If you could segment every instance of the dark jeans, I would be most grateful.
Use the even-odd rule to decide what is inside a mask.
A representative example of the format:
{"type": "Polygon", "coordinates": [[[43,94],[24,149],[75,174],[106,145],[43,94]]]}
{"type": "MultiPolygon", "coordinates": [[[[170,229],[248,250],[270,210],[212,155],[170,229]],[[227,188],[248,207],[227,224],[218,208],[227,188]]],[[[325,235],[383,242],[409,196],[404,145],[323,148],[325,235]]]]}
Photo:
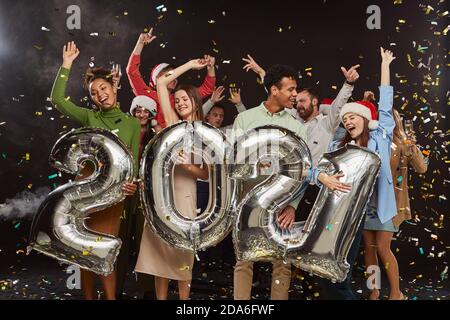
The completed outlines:
{"type": "Polygon", "coordinates": [[[308,185],[304,194],[297,208],[295,221],[303,221],[307,220],[308,217],[311,212],[312,209],[317,197],[320,190],[319,186],[313,185],[308,185]]]}
{"type": "Polygon", "coordinates": [[[347,257],[347,261],[350,265],[350,269],[348,273],[347,277],[343,282],[339,283],[333,283],[329,280],[322,278],[317,277],[319,287],[321,288],[321,298],[325,300],[356,300],[358,299],[354,294],[351,288],[352,271],[357,258],[360,246],[364,224],[364,216],[359,227],[354,240],[350,249],[347,257]]]}

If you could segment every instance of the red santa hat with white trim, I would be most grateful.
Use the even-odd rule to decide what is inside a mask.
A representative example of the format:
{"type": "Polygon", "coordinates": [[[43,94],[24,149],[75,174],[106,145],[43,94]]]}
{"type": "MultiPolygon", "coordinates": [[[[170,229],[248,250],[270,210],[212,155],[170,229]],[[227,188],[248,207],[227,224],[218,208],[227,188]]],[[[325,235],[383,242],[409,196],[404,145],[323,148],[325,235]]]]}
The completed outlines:
{"type": "Polygon", "coordinates": [[[352,102],[345,104],[342,108],[340,112],[340,118],[343,123],[343,118],[345,114],[350,113],[354,113],[359,115],[370,121],[369,122],[368,126],[370,130],[375,130],[378,126],[377,115],[376,108],[374,104],[368,101],[355,101],[357,102],[352,102]]]}
{"type": "Polygon", "coordinates": [[[161,71],[166,68],[170,66],[168,63],[161,63],[156,65],[155,65],[151,71],[150,76],[150,85],[156,88],[156,80],[161,71]]]}
{"type": "MultiPolygon", "coordinates": [[[[137,107],[141,107],[149,111],[150,113],[150,118],[152,118],[156,115],[157,111],[157,104],[155,100],[147,96],[141,95],[137,95],[133,100],[130,109],[130,114],[134,116],[134,111],[135,111],[137,107]]],[[[155,119],[152,119],[151,122],[152,127],[156,126],[157,123],[155,119]]]]}

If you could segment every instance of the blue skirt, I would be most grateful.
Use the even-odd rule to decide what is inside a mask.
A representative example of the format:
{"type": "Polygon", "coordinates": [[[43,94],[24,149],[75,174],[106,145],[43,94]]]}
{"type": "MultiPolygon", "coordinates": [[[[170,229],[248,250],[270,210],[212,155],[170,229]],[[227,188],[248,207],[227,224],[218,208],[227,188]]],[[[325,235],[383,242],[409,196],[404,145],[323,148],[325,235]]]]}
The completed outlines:
{"type": "Polygon", "coordinates": [[[392,232],[394,233],[399,231],[399,229],[395,227],[391,219],[382,224],[377,214],[377,210],[375,207],[368,205],[366,215],[364,227],[364,230],[381,231],[385,231],[392,232]]]}

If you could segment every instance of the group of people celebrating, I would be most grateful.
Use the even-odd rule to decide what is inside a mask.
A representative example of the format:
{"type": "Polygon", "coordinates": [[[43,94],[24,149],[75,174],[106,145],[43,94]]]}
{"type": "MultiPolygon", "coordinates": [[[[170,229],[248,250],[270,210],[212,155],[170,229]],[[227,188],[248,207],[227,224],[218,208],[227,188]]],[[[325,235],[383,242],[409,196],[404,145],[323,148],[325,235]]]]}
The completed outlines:
{"type": "MultiPolygon", "coordinates": [[[[222,127],[227,107],[221,105],[226,88],[216,85],[215,58],[207,54],[177,67],[164,63],[157,64],[151,71],[149,84],[145,82],[140,72],[141,53],[156,37],[151,31],[140,35],[128,62],[126,72],[135,97],[127,114],[123,112],[117,98],[120,77],[117,70],[90,68],[86,71],[85,86],[95,107],[91,109],[76,106],[66,94],[66,88],[72,64],[81,52],[73,41],[63,47],[63,63],[59,70],[52,90],[51,101],[57,110],[85,127],[97,127],[113,131],[129,147],[137,165],[147,144],[156,133],[179,121],[204,121],[221,130],[230,128],[235,138],[254,128],[266,125],[276,125],[290,130],[306,141],[312,155],[313,167],[308,174],[309,186],[302,200],[294,199],[280,213],[277,221],[281,228],[291,228],[298,213],[308,214],[321,187],[325,186],[333,191],[348,192],[352,185],[340,182],[342,172],[330,176],[316,167],[322,154],[351,143],[370,149],[380,156],[381,166],[372,197],[368,204],[364,221],[358,230],[347,258],[348,263],[353,267],[363,238],[366,267],[377,265],[380,257],[389,281],[389,299],[398,300],[407,299],[400,289],[397,260],[390,248],[392,237],[404,220],[411,218],[407,182],[408,165],[420,173],[427,171],[427,164],[413,136],[405,133],[399,113],[393,107],[393,88],[390,83],[390,64],[395,58],[391,51],[380,48],[381,70],[378,109],[375,105],[375,95],[368,90],[361,101],[348,102],[359,76],[356,65],[348,69],[341,67],[344,83],[335,99],[330,101],[321,100],[318,92],[311,88],[297,88],[297,72],[287,65],[275,65],[263,70],[250,55],[244,58],[244,71],[252,70],[261,77],[268,98],[255,108],[246,108],[241,99],[240,88],[230,88],[230,100],[236,107],[238,114],[232,126],[222,127]],[[200,87],[178,83],[177,79],[187,71],[206,69],[206,75],[200,87]]],[[[137,191],[137,184],[127,182],[122,186],[127,199],[112,207],[90,215],[85,224],[91,230],[120,237],[123,243],[115,271],[107,276],[100,276],[106,300],[120,298],[131,256],[136,255],[135,269],[139,286],[146,298],[163,300],[168,299],[169,280],[178,280],[179,299],[189,299],[194,261],[194,254],[170,246],[155,234],[145,221],[137,191]]],[[[205,196],[200,184],[208,180],[208,164],[191,164],[191,154],[178,154],[174,177],[174,193],[176,207],[181,214],[194,219],[205,196]]],[[[285,300],[289,298],[289,290],[292,276],[291,265],[281,260],[273,262],[271,299],[285,300]]],[[[237,260],[234,269],[234,299],[239,300],[251,299],[253,262],[237,260]]],[[[325,279],[317,279],[322,290],[321,297],[327,299],[357,299],[351,290],[351,269],[344,283],[334,283],[325,279]]],[[[95,299],[94,290],[96,275],[90,271],[81,270],[82,287],[86,299],[95,299]]],[[[87,165],[76,179],[84,179],[93,172],[87,165]]],[[[369,299],[379,299],[379,287],[370,291],[369,299]]]]}

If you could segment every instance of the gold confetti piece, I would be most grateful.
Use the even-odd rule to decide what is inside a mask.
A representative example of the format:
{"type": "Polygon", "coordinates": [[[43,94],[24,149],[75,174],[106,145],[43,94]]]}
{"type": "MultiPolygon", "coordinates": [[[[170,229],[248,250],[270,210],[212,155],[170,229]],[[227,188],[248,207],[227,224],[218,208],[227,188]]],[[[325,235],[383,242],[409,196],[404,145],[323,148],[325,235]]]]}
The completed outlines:
{"type": "Polygon", "coordinates": [[[315,292],[314,295],[314,297],[319,297],[320,296],[319,292],[315,292]]]}
{"type": "Polygon", "coordinates": [[[450,29],[450,25],[448,25],[442,32],[443,35],[447,35],[447,34],[450,29]]]}
{"type": "Polygon", "coordinates": [[[412,60],[410,54],[407,54],[407,58],[408,62],[411,66],[412,67],[414,67],[413,63],[412,65],[412,60]]]}
{"type": "Polygon", "coordinates": [[[186,271],[190,270],[190,266],[186,265],[187,266],[184,266],[178,269],[181,271],[186,271]]]}
{"type": "Polygon", "coordinates": [[[278,33],[279,31],[281,33],[283,30],[280,26],[278,29],[278,33]]]}
{"type": "Polygon", "coordinates": [[[126,17],[128,14],[128,12],[126,11],[123,13],[126,17]]]}
{"type": "Polygon", "coordinates": [[[406,23],[406,20],[402,19],[399,19],[398,22],[402,24],[406,23]]]}
{"type": "Polygon", "coordinates": [[[33,45],[34,48],[38,50],[42,50],[43,48],[43,46],[35,45],[33,45]]]}
{"type": "Polygon", "coordinates": [[[28,160],[26,161],[30,160],[30,155],[31,154],[27,153],[25,155],[25,160],[28,160]]]}
{"type": "Polygon", "coordinates": [[[88,251],[84,251],[82,252],[83,256],[89,255],[91,253],[88,251]]]}
{"type": "Polygon", "coordinates": [[[180,15],[184,12],[180,9],[177,9],[177,13],[180,15]]]}
{"type": "Polygon", "coordinates": [[[337,86],[333,86],[331,87],[333,90],[337,90],[337,86]]]}
{"type": "Polygon", "coordinates": [[[305,68],[305,71],[310,71],[314,68],[310,67],[309,68],[305,68]]]}
{"type": "Polygon", "coordinates": [[[43,113],[41,112],[35,112],[35,115],[40,116],[42,116],[43,113]]]}

